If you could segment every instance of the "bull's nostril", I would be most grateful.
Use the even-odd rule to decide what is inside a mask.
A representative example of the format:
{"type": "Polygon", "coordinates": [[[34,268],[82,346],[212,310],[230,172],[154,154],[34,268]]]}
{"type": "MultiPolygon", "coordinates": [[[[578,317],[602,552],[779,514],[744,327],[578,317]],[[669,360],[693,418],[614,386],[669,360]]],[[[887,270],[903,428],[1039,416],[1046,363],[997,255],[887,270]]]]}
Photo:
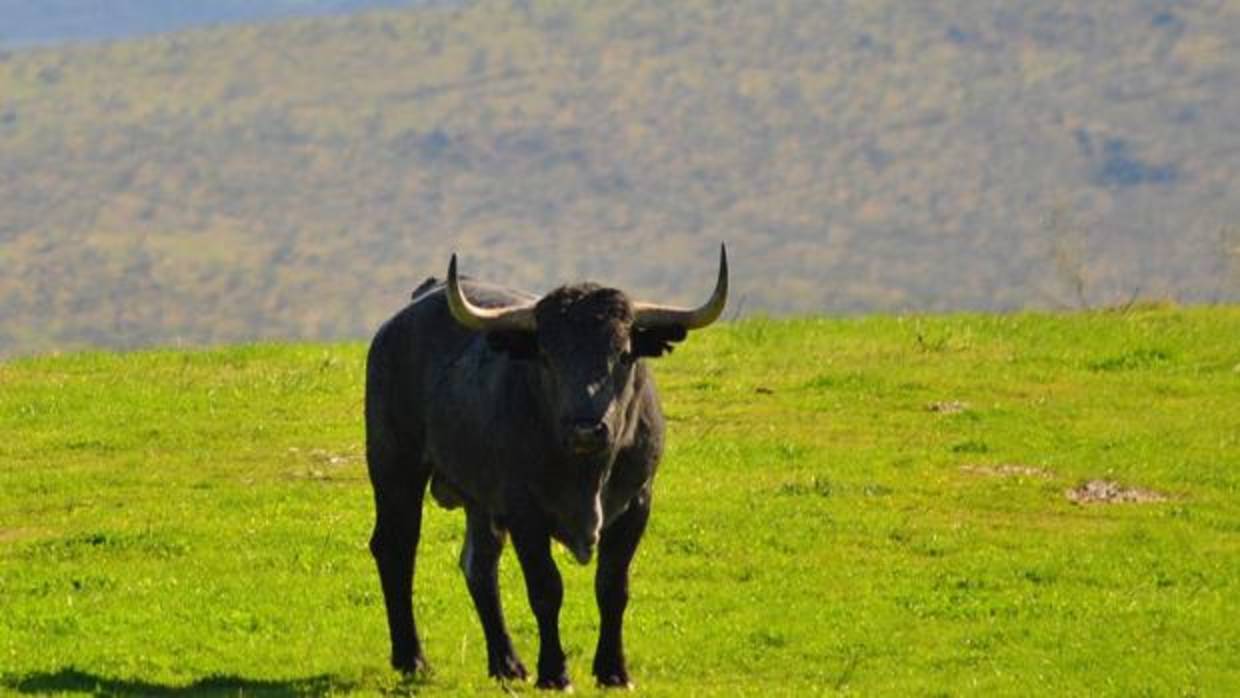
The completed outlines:
{"type": "Polygon", "coordinates": [[[609,429],[605,423],[588,420],[580,420],[572,423],[570,428],[569,439],[573,448],[579,451],[591,451],[600,449],[606,445],[609,435],[609,429]]]}
{"type": "Polygon", "coordinates": [[[605,423],[590,421],[579,421],[574,423],[573,428],[574,434],[580,437],[591,438],[601,438],[606,436],[608,432],[608,428],[605,423]]]}

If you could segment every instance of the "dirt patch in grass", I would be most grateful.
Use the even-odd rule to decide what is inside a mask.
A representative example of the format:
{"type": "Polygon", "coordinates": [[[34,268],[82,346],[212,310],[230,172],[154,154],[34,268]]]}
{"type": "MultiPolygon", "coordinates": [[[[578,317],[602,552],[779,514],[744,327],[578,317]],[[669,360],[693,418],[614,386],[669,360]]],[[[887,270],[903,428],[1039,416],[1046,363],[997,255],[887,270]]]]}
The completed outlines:
{"type": "Polygon", "coordinates": [[[1145,489],[1125,486],[1110,480],[1091,480],[1065,492],[1065,496],[1074,503],[1083,504],[1100,503],[1104,504],[1127,503],[1147,503],[1167,501],[1168,497],[1162,493],[1145,489]]]}
{"type": "Polygon", "coordinates": [[[287,450],[293,457],[309,461],[308,465],[286,474],[293,479],[306,479],[327,482],[355,482],[365,479],[365,474],[355,466],[363,460],[361,455],[355,452],[336,453],[321,449],[303,449],[291,447],[287,450]]]}
{"type": "Polygon", "coordinates": [[[1053,473],[1045,469],[1033,466],[1018,464],[999,464],[997,465],[967,465],[961,466],[961,471],[979,475],[998,477],[1033,477],[1047,479],[1054,477],[1053,473]]]}
{"type": "Polygon", "coordinates": [[[0,528],[0,543],[18,541],[32,537],[34,534],[34,529],[12,528],[0,528]]]}
{"type": "Polygon", "coordinates": [[[968,403],[960,401],[941,401],[928,404],[926,409],[931,412],[942,414],[957,414],[966,411],[969,407],[968,403]]]}
{"type": "Polygon", "coordinates": [[[303,449],[296,447],[289,447],[288,452],[295,456],[303,456],[318,464],[328,466],[340,466],[361,461],[362,457],[359,453],[351,452],[336,453],[322,449],[303,449]]]}

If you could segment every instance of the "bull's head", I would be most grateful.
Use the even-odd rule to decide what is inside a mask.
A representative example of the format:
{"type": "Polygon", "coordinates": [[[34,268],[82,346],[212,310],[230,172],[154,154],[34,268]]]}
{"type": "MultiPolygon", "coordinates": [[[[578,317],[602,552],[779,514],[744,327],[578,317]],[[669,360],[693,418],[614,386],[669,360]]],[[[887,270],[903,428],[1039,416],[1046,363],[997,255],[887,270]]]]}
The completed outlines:
{"type": "Polygon", "coordinates": [[[579,560],[588,557],[600,525],[597,498],[618,444],[631,437],[638,405],[634,405],[636,366],[639,358],[659,356],[670,350],[671,344],[684,339],[688,331],[708,326],[719,318],[726,304],[728,281],[726,249],[721,246],[717,284],[708,302],[692,309],[631,301],[623,292],[587,283],[559,288],[535,302],[514,307],[488,308],[476,306],[467,299],[459,282],[455,254],[449,265],[446,299],[454,319],[466,328],[486,333],[491,346],[537,367],[539,397],[548,426],[565,457],[557,460],[580,464],[570,478],[579,480],[576,500],[591,497],[590,502],[564,503],[574,509],[590,508],[594,511],[571,512],[570,528],[584,529],[569,535],[586,539],[569,543],[579,560]]]}

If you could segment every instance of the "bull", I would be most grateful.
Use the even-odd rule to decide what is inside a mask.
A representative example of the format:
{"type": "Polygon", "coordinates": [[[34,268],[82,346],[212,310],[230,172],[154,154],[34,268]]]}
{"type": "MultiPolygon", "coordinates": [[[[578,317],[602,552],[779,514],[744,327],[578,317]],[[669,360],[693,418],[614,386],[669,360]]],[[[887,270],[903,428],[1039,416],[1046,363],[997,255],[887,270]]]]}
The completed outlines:
{"type": "Polygon", "coordinates": [[[662,356],[691,331],[713,324],[724,310],[728,290],[727,249],[721,246],[717,284],[707,303],[691,309],[631,301],[624,292],[590,283],[564,286],[540,297],[458,276],[454,254],[444,283],[431,278],[414,293],[413,301],[378,329],[368,352],[365,407],[367,461],[377,516],[369,547],[377,563],[389,626],[392,666],[407,673],[427,668],[414,619],[411,597],[425,490],[444,508],[464,508],[467,529],[459,563],[485,636],[489,674],[501,680],[525,680],[528,672],[514,650],[501,609],[497,571],[504,540],[510,536],[521,567],[539,634],[537,687],[566,690],[571,684],[557,626],[564,588],[552,555],[551,540],[562,542],[578,563],[587,564],[598,549],[594,589],[601,619],[592,672],[601,686],[630,686],[622,640],[623,615],[628,601],[629,567],[650,517],[653,481],[663,448],[665,427],[656,387],[644,358],[662,356]]]}

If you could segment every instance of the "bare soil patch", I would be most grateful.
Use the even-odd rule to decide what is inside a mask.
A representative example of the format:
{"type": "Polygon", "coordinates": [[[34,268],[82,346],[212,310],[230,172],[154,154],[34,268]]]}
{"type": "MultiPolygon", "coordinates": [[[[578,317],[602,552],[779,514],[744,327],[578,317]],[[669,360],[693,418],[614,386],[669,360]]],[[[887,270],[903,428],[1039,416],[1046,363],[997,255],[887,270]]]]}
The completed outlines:
{"type": "Polygon", "coordinates": [[[13,542],[29,538],[34,535],[34,530],[26,528],[0,528],[0,543],[13,542]]]}
{"type": "Polygon", "coordinates": [[[1019,464],[999,464],[997,465],[967,465],[961,466],[961,470],[974,474],[998,477],[1033,477],[1045,479],[1053,478],[1054,474],[1050,471],[1039,467],[1019,464]]]}
{"type": "Polygon", "coordinates": [[[968,403],[960,401],[941,401],[928,404],[927,409],[932,412],[942,414],[957,414],[966,411],[969,407],[968,403]]]}
{"type": "Polygon", "coordinates": [[[303,449],[296,447],[290,447],[287,451],[295,456],[303,456],[321,465],[334,466],[339,466],[362,461],[360,453],[352,452],[336,453],[321,449],[303,449]]]}
{"type": "Polygon", "coordinates": [[[364,473],[357,471],[355,465],[363,461],[361,454],[354,452],[335,453],[322,449],[303,449],[291,446],[288,451],[291,456],[309,461],[308,465],[288,473],[288,477],[295,479],[307,479],[328,482],[351,482],[364,479],[364,473]]]}
{"type": "Polygon", "coordinates": [[[1110,480],[1091,480],[1065,492],[1066,497],[1075,503],[1082,504],[1100,503],[1104,504],[1127,503],[1146,503],[1167,501],[1168,497],[1164,494],[1151,490],[1133,487],[1128,487],[1110,480]]]}

